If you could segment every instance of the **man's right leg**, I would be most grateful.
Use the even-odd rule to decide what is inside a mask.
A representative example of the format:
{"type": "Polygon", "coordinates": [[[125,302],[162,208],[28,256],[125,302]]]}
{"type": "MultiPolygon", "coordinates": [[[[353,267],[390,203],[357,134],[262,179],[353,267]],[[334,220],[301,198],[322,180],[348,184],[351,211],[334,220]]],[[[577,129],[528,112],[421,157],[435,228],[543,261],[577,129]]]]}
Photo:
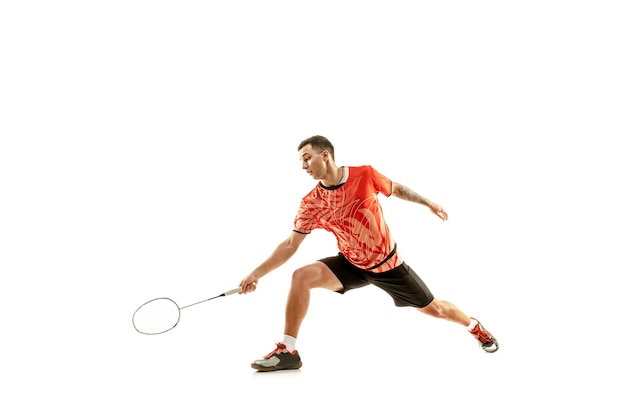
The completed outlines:
{"type": "Polygon", "coordinates": [[[343,289],[343,285],[329,268],[323,262],[315,262],[298,269],[293,273],[291,285],[287,300],[285,313],[284,336],[290,339],[292,347],[288,348],[286,342],[276,344],[276,348],[262,359],[254,361],[251,366],[260,371],[270,371],[300,368],[302,364],[298,353],[295,349],[295,341],[302,323],[307,313],[310,302],[310,291],[314,288],[323,288],[333,291],[339,291],[343,289]]]}
{"type": "Polygon", "coordinates": [[[333,291],[339,291],[343,289],[343,285],[329,268],[323,262],[315,262],[294,271],[286,305],[285,317],[284,334],[297,338],[300,327],[307,313],[310,301],[310,291],[314,288],[324,288],[333,291]]]}

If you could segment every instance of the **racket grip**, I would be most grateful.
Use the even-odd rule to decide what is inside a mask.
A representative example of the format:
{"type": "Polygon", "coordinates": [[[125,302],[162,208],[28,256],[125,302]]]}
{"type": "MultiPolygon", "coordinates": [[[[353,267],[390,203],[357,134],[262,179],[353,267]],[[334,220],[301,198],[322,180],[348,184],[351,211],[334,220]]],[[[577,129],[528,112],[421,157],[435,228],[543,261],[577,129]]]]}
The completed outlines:
{"type": "Polygon", "coordinates": [[[241,289],[241,287],[237,287],[237,288],[227,291],[222,295],[226,296],[234,294],[239,293],[241,289]]]}

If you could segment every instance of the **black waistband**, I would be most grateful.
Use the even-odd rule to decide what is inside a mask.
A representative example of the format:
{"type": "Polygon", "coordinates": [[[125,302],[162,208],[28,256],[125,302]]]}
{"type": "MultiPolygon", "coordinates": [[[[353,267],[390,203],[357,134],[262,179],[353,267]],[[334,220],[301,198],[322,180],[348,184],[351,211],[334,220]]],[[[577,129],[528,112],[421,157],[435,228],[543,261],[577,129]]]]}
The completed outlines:
{"type": "Polygon", "coordinates": [[[392,258],[396,252],[397,247],[397,243],[394,243],[394,246],[391,252],[379,263],[371,267],[366,269],[367,270],[371,270],[379,268],[392,258]]]}

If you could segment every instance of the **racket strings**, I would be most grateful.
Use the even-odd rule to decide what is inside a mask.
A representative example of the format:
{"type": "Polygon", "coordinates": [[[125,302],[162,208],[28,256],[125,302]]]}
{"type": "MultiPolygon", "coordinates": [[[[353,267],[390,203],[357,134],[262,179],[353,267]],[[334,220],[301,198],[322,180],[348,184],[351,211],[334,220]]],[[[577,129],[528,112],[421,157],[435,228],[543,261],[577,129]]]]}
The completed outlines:
{"type": "Polygon", "coordinates": [[[141,333],[150,335],[159,334],[169,331],[177,325],[180,319],[180,309],[174,301],[168,298],[158,298],[149,301],[138,308],[133,317],[133,324],[136,330],[141,333]]]}

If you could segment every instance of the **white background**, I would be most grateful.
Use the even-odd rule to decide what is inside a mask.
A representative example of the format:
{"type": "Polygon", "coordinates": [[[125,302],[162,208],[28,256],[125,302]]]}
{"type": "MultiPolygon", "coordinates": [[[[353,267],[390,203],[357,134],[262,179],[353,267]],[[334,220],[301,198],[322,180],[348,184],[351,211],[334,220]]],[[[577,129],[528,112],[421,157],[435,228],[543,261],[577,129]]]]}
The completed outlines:
{"type": "Polygon", "coordinates": [[[626,77],[624,7],[620,1],[434,1],[430,2],[129,1],[5,1],[0,7],[0,231],[2,415],[125,416],[282,414],[286,415],[401,414],[416,415],[624,415],[623,303],[624,259],[624,158],[626,77]],[[304,365],[300,371],[257,375],[248,364],[270,351],[282,334],[282,315],[292,269],[337,251],[332,236],[315,231],[288,264],[264,278],[255,294],[222,298],[184,310],[179,327],[161,336],[139,335],[131,324],[131,315],[143,301],[165,295],[187,305],[233,288],[290,232],[299,198],[315,184],[300,168],[296,144],[315,133],[327,136],[335,145],[338,164],[368,164],[447,208],[450,218],[445,224],[421,206],[383,197],[384,209],[402,255],[437,295],[481,319],[500,341],[500,352],[487,356],[461,327],[394,307],[390,298],[371,287],[343,295],[316,291],[298,342],[304,365]]]}

